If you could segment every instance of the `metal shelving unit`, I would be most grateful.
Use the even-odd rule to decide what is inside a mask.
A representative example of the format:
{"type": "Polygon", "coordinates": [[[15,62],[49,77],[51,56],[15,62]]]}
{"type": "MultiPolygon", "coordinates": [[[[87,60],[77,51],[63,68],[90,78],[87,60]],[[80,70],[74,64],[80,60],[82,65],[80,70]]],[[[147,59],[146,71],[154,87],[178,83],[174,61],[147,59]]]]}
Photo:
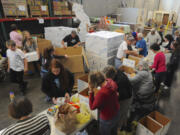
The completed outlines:
{"type": "MultiPolygon", "coordinates": [[[[27,17],[21,18],[3,18],[3,12],[0,11],[0,28],[2,32],[3,35],[2,36],[4,40],[4,41],[8,40],[9,25],[13,23],[19,24],[23,24],[23,27],[25,24],[27,28],[27,25],[34,25],[34,23],[37,28],[39,26],[36,26],[37,22],[39,19],[43,19],[45,20],[44,22],[45,24],[38,25],[41,26],[41,31],[43,27],[47,27],[47,25],[49,26],[53,26],[57,25],[57,23],[61,25],[61,24],[65,24],[67,21],[67,19],[71,19],[72,20],[71,24],[73,25],[73,17],[75,16],[66,16],[54,17],[53,14],[53,9],[52,5],[51,0],[48,1],[49,13],[49,17],[33,17],[27,18],[29,17],[25,18],[27,17]],[[27,23],[24,23],[25,22],[27,23]],[[46,24],[47,23],[49,24],[46,24]]],[[[35,26],[30,26],[33,27],[35,26]]],[[[82,0],[81,1],[82,3],[82,0]]]]}

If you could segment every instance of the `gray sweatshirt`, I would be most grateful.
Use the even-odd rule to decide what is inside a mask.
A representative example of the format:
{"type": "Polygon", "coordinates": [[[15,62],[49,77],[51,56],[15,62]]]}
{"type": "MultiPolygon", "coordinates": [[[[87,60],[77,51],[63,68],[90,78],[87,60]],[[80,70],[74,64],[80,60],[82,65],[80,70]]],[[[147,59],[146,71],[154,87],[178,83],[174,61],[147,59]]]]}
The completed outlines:
{"type": "Polygon", "coordinates": [[[129,78],[133,86],[134,90],[134,91],[136,94],[137,95],[140,97],[144,97],[145,95],[145,97],[152,94],[154,91],[153,86],[153,82],[151,73],[146,71],[138,71],[135,77],[131,78],[129,78]]]}

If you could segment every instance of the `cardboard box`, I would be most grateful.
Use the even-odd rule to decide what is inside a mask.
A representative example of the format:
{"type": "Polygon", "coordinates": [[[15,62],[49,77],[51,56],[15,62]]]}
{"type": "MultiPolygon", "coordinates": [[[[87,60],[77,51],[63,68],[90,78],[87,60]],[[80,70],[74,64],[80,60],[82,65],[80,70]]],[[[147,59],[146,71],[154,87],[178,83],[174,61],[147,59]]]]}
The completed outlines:
{"type": "Polygon", "coordinates": [[[136,132],[136,135],[161,135],[162,127],[163,126],[156,121],[151,118],[152,117],[147,116],[143,118],[139,121],[136,132]]]}
{"type": "Polygon", "coordinates": [[[43,38],[39,38],[37,39],[37,43],[39,50],[40,54],[43,55],[45,49],[53,46],[52,45],[52,44],[50,40],[42,39],[43,38]]]}
{"type": "Polygon", "coordinates": [[[129,54],[128,59],[136,61],[135,62],[136,67],[137,66],[139,62],[140,62],[142,58],[130,55],[129,54]]]}
{"type": "Polygon", "coordinates": [[[66,59],[61,60],[62,64],[73,73],[84,72],[84,63],[83,58],[85,58],[86,57],[84,51],[85,50],[81,47],[74,48],[72,47],[68,47],[67,49],[61,48],[55,48],[55,54],[58,55],[68,55],[68,58],[66,59]]]}
{"type": "MultiPolygon", "coordinates": [[[[87,104],[87,105],[89,108],[90,110],[89,103],[89,97],[88,93],[89,89],[87,87],[86,89],[80,92],[79,95],[80,102],[82,102],[86,104],[87,104]]],[[[92,116],[94,117],[94,119],[98,120],[98,110],[97,109],[93,111],[90,111],[92,116]]],[[[97,94],[98,90],[96,90],[95,95],[97,94]]]]}
{"type": "Polygon", "coordinates": [[[40,16],[41,15],[41,11],[40,6],[30,6],[30,12],[31,16],[40,16]]]}
{"type": "Polygon", "coordinates": [[[148,115],[150,117],[162,125],[163,129],[162,127],[161,135],[166,135],[170,126],[171,120],[160,113],[156,111],[154,112],[152,112],[152,113],[148,115]]]}
{"type": "Polygon", "coordinates": [[[39,60],[39,56],[36,51],[34,52],[26,53],[25,56],[28,62],[32,62],[37,61],[39,60]]]}
{"type": "Polygon", "coordinates": [[[86,74],[82,76],[77,79],[78,87],[78,92],[80,92],[87,88],[88,88],[88,74],[86,74]]]}
{"type": "Polygon", "coordinates": [[[123,66],[120,67],[120,70],[128,74],[132,74],[136,72],[135,71],[133,68],[129,67],[123,65],[123,66]]]}
{"type": "Polygon", "coordinates": [[[41,15],[44,15],[49,16],[49,12],[48,7],[49,6],[43,5],[40,6],[41,15]]]}

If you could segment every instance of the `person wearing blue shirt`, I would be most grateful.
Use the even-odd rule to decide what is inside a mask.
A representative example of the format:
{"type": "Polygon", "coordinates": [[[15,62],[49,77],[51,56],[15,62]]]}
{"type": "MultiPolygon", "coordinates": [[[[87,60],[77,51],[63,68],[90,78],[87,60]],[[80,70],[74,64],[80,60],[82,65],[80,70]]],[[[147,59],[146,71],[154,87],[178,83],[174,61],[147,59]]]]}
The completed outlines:
{"type": "Polygon", "coordinates": [[[141,55],[145,57],[148,55],[147,47],[146,42],[143,37],[143,35],[144,34],[140,33],[138,35],[138,42],[136,44],[136,48],[138,49],[139,53],[139,55],[141,55]]]}

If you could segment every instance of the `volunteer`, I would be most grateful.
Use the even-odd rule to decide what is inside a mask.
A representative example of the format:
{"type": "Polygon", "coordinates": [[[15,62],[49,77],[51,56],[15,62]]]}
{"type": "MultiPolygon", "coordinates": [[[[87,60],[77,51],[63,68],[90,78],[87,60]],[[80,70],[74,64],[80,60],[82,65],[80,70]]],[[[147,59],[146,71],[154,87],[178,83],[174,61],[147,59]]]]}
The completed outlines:
{"type": "Polygon", "coordinates": [[[154,96],[155,90],[153,87],[153,81],[151,72],[149,72],[149,67],[148,63],[144,61],[140,61],[138,64],[138,71],[137,71],[135,76],[134,77],[130,77],[129,79],[132,84],[133,88],[133,103],[132,108],[130,121],[132,122],[135,119],[133,118],[138,118],[135,120],[139,120],[139,119],[153,111],[154,107],[154,103],[155,101],[154,96]]]}
{"type": "Polygon", "coordinates": [[[155,71],[155,80],[156,92],[158,92],[160,88],[160,84],[165,81],[164,80],[164,79],[166,75],[166,58],[163,52],[160,51],[160,46],[157,44],[153,44],[150,49],[152,50],[155,55],[153,64],[150,68],[154,71],[155,71]]]}
{"type": "Polygon", "coordinates": [[[46,115],[44,114],[33,116],[31,114],[33,111],[33,106],[30,100],[24,97],[16,99],[15,99],[9,104],[8,109],[9,116],[13,118],[14,119],[18,120],[18,122],[12,125],[6,129],[5,129],[1,135],[14,135],[12,134],[21,135],[50,135],[51,131],[50,124],[48,119],[46,115]]]}
{"type": "Polygon", "coordinates": [[[168,33],[165,37],[165,42],[162,43],[162,47],[163,47],[168,50],[171,50],[171,45],[174,40],[173,36],[169,34],[168,33]]]}
{"type": "Polygon", "coordinates": [[[98,109],[100,112],[100,134],[103,135],[117,135],[117,131],[119,119],[119,112],[120,106],[118,101],[117,86],[115,82],[113,80],[109,79],[105,79],[104,75],[102,73],[98,72],[94,73],[91,73],[89,76],[89,92],[90,96],[89,97],[89,101],[90,109],[93,110],[98,109]],[[96,97],[94,93],[95,89],[99,87],[100,87],[100,89],[96,95],[96,97]]]}
{"type": "Polygon", "coordinates": [[[131,46],[134,40],[135,39],[131,36],[127,36],[123,42],[121,44],[118,49],[118,50],[115,60],[115,68],[118,69],[122,64],[123,57],[124,58],[128,57],[126,56],[129,55],[136,55],[134,56],[138,55],[136,51],[134,51],[128,50],[128,46],[131,46]]]}
{"type": "Polygon", "coordinates": [[[176,42],[174,42],[171,47],[173,51],[172,54],[171,59],[170,57],[170,61],[167,65],[167,71],[166,78],[164,84],[165,85],[164,88],[167,89],[170,87],[171,87],[172,84],[174,80],[174,76],[176,72],[178,69],[180,61],[180,43],[176,42]]]}
{"type": "Polygon", "coordinates": [[[127,76],[119,69],[116,71],[116,69],[114,67],[110,66],[106,67],[105,67],[103,71],[105,74],[106,78],[110,78],[115,81],[118,87],[119,98],[120,108],[120,114],[119,127],[122,131],[124,129],[122,128],[127,126],[127,120],[128,114],[127,116],[132,100],[132,86],[127,76]]]}
{"type": "MultiPolygon", "coordinates": [[[[32,38],[29,32],[27,31],[23,31],[23,51],[26,53],[37,52],[38,58],[40,58],[39,50],[37,44],[35,40],[33,39],[32,38]]],[[[34,66],[35,71],[39,74],[39,70],[38,65],[39,65],[38,61],[33,61],[35,62],[32,62],[34,66]]]]}
{"type": "Polygon", "coordinates": [[[50,70],[44,77],[42,83],[42,90],[49,98],[50,96],[50,100],[52,100],[52,98],[63,97],[65,96],[68,97],[70,96],[74,85],[74,77],[72,73],[63,67],[63,66],[60,62],[60,61],[56,59],[52,59],[51,63],[50,70]]]}
{"type": "Polygon", "coordinates": [[[155,43],[159,45],[161,44],[161,38],[159,34],[156,30],[155,28],[152,28],[150,32],[148,33],[147,38],[147,44],[149,49],[154,43],[155,45],[155,43]]]}
{"type": "Polygon", "coordinates": [[[68,58],[68,56],[66,55],[55,55],[54,53],[54,49],[51,45],[51,47],[44,49],[43,56],[41,58],[41,77],[43,78],[44,77],[46,73],[48,73],[50,66],[51,60],[54,58],[59,59],[59,60],[68,58]]]}
{"type": "Polygon", "coordinates": [[[178,30],[175,31],[174,40],[176,40],[179,36],[180,38],[180,34],[178,30]]]}
{"type": "Polygon", "coordinates": [[[138,39],[138,42],[136,44],[136,48],[138,49],[139,53],[139,55],[141,55],[145,57],[146,57],[148,53],[147,48],[146,42],[143,37],[143,34],[142,33],[138,33],[138,37],[137,35],[138,39]]]}
{"type": "Polygon", "coordinates": [[[164,25],[160,26],[159,34],[161,38],[161,42],[160,44],[161,46],[164,41],[164,35],[163,37],[164,33],[164,26],[162,26],[164,25]]]}
{"type": "Polygon", "coordinates": [[[61,42],[64,48],[70,47],[78,47],[80,45],[80,41],[79,37],[76,32],[77,31],[72,31],[71,34],[66,36],[62,41],[63,42],[61,42]],[[65,45],[65,41],[67,43],[67,47],[65,45]]]}
{"type": "Polygon", "coordinates": [[[19,48],[22,48],[22,42],[23,38],[21,34],[21,33],[18,32],[18,28],[17,28],[16,24],[12,24],[11,27],[11,31],[9,35],[10,36],[10,40],[12,40],[17,44],[15,45],[19,48]]]}
{"type": "Polygon", "coordinates": [[[13,41],[11,40],[7,42],[7,45],[9,49],[7,50],[8,64],[8,72],[10,72],[10,76],[11,82],[16,83],[19,85],[20,90],[23,96],[25,93],[25,91],[27,87],[28,82],[24,81],[24,72],[27,72],[28,68],[27,59],[26,60],[25,55],[20,49],[16,48],[16,43],[13,41]]]}

